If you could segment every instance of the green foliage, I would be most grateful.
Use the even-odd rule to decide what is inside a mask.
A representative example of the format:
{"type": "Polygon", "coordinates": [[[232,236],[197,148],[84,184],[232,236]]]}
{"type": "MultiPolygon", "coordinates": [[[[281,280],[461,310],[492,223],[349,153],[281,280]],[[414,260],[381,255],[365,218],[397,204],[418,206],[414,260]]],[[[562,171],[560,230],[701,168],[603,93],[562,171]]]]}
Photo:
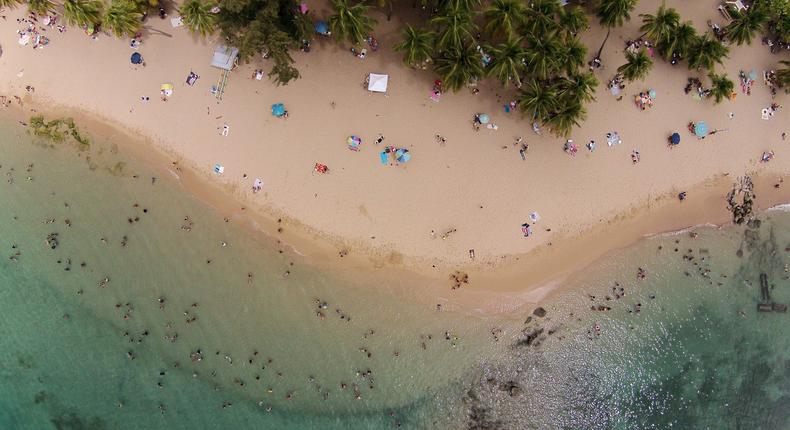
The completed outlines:
{"type": "Polygon", "coordinates": [[[577,69],[584,66],[587,50],[586,46],[576,37],[567,33],[564,42],[559,45],[559,64],[566,74],[570,75],[576,73],[577,69]]]}
{"type": "Polygon", "coordinates": [[[566,31],[574,35],[589,28],[589,23],[585,12],[581,7],[577,6],[575,7],[568,7],[560,8],[558,12],[560,27],[566,31]]]}
{"type": "Polygon", "coordinates": [[[518,106],[523,115],[529,116],[530,119],[545,123],[556,109],[558,105],[558,96],[556,88],[545,84],[535,79],[531,79],[523,85],[519,92],[518,101],[518,106]]]}
{"type": "Polygon", "coordinates": [[[488,48],[493,56],[493,60],[488,69],[488,75],[493,76],[501,82],[505,86],[512,82],[517,87],[521,87],[521,76],[525,68],[524,62],[525,52],[521,45],[521,39],[509,39],[496,47],[488,48]]]}
{"type": "Polygon", "coordinates": [[[77,26],[82,26],[95,25],[101,22],[101,18],[103,7],[102,1],[98,0],[65,0],[63,4],[64,11],[63,14],[67,23],[77,26]]]}
{"type": "Polygon", "coordinates": [[[734,83],[725,74],[717,75],[711,72],[709,75],[712,83],[709,97],[714,98],[716,104],[718,104],[723,100],[730,97],[734,90],[734,83]]]}
{"type": "Polygon", "coordinates": [[[289,54],[289,50],[298,48],[301,43],[300,35],[304,30],[304,24],[297,22],[305,17],[296,17],[299,13],[293,0],[223,0],[220,12],[216,16],[216,24],[227,43],[238,48],[240,59],[247,62],[252,56],[267,52],[274,63],[269,76],[279,84],[286,84],[300,75],[293,65],[293,59],[289,54]]]}
{"type": "Polygon", "coordinates": [[[552,130],[555,135],[566,137],[570,135],[574,127],[578,127],[586,117],[586,110],[581,102],[574,100],[568,100],[559,104],[559,108],[546,122],[552,130]]]}
{"type": "Polygon", "coordinates": [[[34,13],[38,15],[46,15],[55,10],[55,4],[50,0],[28,0],[27,4],[29,12],[34,13]]]}
{"type": "Polygon", "coordinates": [[[490,7],[482,13],[487,23],[484,26],[486,32],[492,35],[501,36],[507,39],[514,37],[518,28],[522,25],[525,19],[525,6],[523,0],[493,0],[490,7]]]}
{"type": "Polygon", "coordinates": [[[667,9],[664,3],[662,3],[655,15],[647,14],[640,14],[643,23],[639,30],[650,40],[657,45],[670,41],[672,37],[672,33],[680,26],[680,16],[674,8],[667,9]]]}
{"type": "Polygon", "coordinates": [[[608,27],[618,27],[623,25],[625,21],[630,20],[630,13],[636,4],[637,0],[601,0],[596,9],[596,14],[599,18],[601,25],[608,27]]]}
{"type": "Polygon", "coordinates": [[[527,35],[527,42],[526,65],[528,71],[540,79],[546,79],[554,73],[560,70],[562,65],[559,63],[561,47],[560,42],[557,37],[550,35],[543,36],[527,35]]]}
{"type": "Polygon", "coordinates": [[[372,31],[373,27],[377,21],[365,14],[370,7],[361,2],[353,5],[349,4],[349,0],[332,0],[332,5],[336,15],[331,16],[329,20],[329,27],[339,41],[345,39],[354,45],[362,43],[372,31]]]}
{"type": "Polygon", "coordinates": [[[81,135],[77,126],[72,118],[62,118],[46,121],[43,115],[35,115],[30,118],[29,123],[28,133],[38,137],[58,143],[63,143],[70,137],[76,142],[81,150],[87,149],[90,145],[89,139],[81,135]]]}
{"type": "Polygon", "coordinates": [[[474,47],[470,46],[460,48],[447,51],[440,57],[435,60],[435,70],[442,78],[444,87],[452,91],[456,91],[468,84],[484,76],[485,72],[480,55],[474,47]]]}
{"type": "Polygon", "coordinates": [[[651,58],[647,54],[644,49],[641,49],[635,53],[631,52],[625,52],[626,63],[617,68],[618,72],[622,74],[627,81],[642,80],[646,77],[653,65],[651,58]]]}
{"type": "Polygon", "coordinates": [[[738,45],[745,43],[751,44],[754,33],[762,29],[769,18],[765,8],[759,3],[755,3],[748,9],[744,11],[739,11],[734,8],[729,8],[728,11],[733,20],[725,27],[727,38],[738,45]]]}
{"type": "Polygon", "coordinates": [[[587,71],[585,72],[572,74],[560,81],[558,85],[559,90],[558,92],[563,102],[589,102],[595,100],[595,91],[599,83],[593,72],[587,71]]]}
{"type": "Polygon", "coordinates": [[[210,11],[215,6],[212,2],[201,0],[186,0],[179,8],[179,13],[182,17],[185,26],[192,32],[204,37],[214,32],[216,27],[217,16],[210,11]]]}
{"type": "Polygon", "coordinates": [[[790,41],[790,0],[758,0],[761,5],[766,6],[769,19],[772,30],[778,37],[786,42],[790,41]]]}
{"type": "Polygon", "coordinates": [[[416,29],[410,25],[406,25],[402,32],[403,40],[393,47],[396,51],[403,52],[404,56],[403,60],[406,65],[413,67],[417,67],[422,64],[431,59],[433,44],[433,33],[423,29],[416,29]]]}
{"type": "Polygon", "coordinates": [[[659,52],[667,59],[671,58],[675,53],[682,58],[687,57],[693,44],[697,41],[698,37],[695,29],[690,21],[680,24],[677,28],[670,32],[668,39],[662,42],[658,43],[657,48],[659,52]]]}
{"type": "Polygon", "coordinates": [[[535,35],[547,35],[555,32],[559,29],[559,25],[555,19],[560,8],[559,3],[555,0],[533,0],[526,10],[526,16],[524,26],[524,32],[535,35]]]}
{"type": "Polygon", "coordinates": [[[722,64],[728,53],[729,49],[717,40],[708,31],[704,36],[696,38],[689,48],[689,53],[688,60],[690,69],[697,69],[704,68],[713,72],[716,63],[722,64]]]}
{"type": "Polygon", "coordinates": [[[139,11],[137,4],[129,0],[113,0],[107,11],[103,21],[105,27],[113,33],[117,37],[122,37],[126,35],[130,36],[134,36],[140,28],[142,24],[142,15],[139,11]]]}
{"type": "Polygon", "coordinates": [[[478,30],[472,20],[472,15],[459,4],[447,10],[446,14],[438,15],[430,20],[429,23],[437,28],[436,48],[438,52],[449,51],[456,51],[461,50],[474,39],[474,33],[478,30]]]}

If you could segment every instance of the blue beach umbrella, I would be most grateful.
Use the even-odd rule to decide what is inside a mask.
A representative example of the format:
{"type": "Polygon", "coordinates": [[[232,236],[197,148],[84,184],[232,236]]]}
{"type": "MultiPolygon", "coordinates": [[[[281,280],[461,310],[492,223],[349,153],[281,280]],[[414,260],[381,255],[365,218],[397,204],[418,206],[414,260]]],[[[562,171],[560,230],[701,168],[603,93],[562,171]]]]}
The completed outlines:
{"type": "Polygon", "coordinates": [[[479,120],[481,124],[485,124],[489,123],[490,119],[489,115],[484,113],[478,115],[478,120],[479,120]]]}
{"type": "Polygon", "coordinates": [[[755,81],[757,78],[757,74],[755,70],[751,70],[748,75],[749,79],[753,81],[755,81]]]}
{"type": "Polygon", "coordinates": [[[673,145],[678,145],[680,142],[681,138],[679,133],[675,132],[670,137],[670,143],[673,145]]]}
{"type": "Polygon", "coordinates": [[[272,115],[276,117],[281,117],[283,116],[285,112],[285,108],[284,104],[280,103],[278,103],[272,105],[272,115]]]}
{"type": "Polygon", "coordinates": [[[397,162],[402,162],[404,163],[409,161],[411,157],[407,150],[403,149],[398,149],[395,153],[397,162]]]}
{"type": "Polygon", "coordinates": [[[709,132],[708,125],[703,121],[701,121],[694,124],[694,132],[696,136],[701,137],[705,137],[709,132]]]}
{"type": "Polygon", "coordinates": [[[141,64],[143,60],[142,56],[140,53],[136,52],[134,52],[131,56],[130,60],[132,64],[141,64]]]}
{"type": "Polygon", "coordinates": [[[315,29],[316,33],[323,35],[325,35],[329,34],[328,22],[324,21],[317,21],[315,24],[315,29]]]}
{"type": "Polygon", "coordinates": [[[650,98],[655,99],[657,96],[657,94],[655,90],[653,89],[649,89],[648,94],[650,98]]]}

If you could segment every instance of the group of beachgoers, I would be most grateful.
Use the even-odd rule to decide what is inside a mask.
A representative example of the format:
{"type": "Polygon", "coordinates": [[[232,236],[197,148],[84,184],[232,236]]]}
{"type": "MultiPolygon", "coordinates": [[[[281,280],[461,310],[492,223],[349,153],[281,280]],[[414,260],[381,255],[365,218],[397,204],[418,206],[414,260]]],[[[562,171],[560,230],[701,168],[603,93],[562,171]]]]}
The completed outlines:
{"type": "Polygon", "coordinates": [[[21,25],[21,29],[17,30],[18,39],[18,43],[23,46],[31,45],[33,49],[42,49],[49,44],[50,40],[45,34],[48,29],[56,28],[58,32],[63,33],[66,31],[66,27],[62,25],[58,24],[59,20],[57,15],[48,15],[41,17],[40,22],[37,14],[30,13],[26,18],[17,18],[17,23],[21,25]]]}

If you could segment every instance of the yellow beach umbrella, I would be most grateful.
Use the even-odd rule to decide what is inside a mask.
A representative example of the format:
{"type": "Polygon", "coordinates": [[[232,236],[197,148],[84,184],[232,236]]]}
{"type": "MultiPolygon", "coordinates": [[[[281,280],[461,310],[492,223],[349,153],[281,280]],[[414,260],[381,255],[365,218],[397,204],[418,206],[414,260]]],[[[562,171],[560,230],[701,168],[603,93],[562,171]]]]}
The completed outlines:
{"type": "Polygon", "coordinates": [[[165,83],[161,85],[161,90],[173,90],[174,87],[172,83],[165,83]]]}

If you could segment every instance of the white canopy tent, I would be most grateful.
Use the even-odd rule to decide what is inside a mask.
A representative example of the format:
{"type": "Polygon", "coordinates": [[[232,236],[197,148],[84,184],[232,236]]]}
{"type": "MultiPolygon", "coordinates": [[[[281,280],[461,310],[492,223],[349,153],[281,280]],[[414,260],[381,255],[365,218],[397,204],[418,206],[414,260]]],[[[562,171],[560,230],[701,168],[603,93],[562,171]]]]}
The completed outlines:
{"type": "Polygon", "coordinates": [[[225,70],[231,70],[238,56],[238,49],[234,47],[230,47],[223,45],[218,45],[215,49],[213,56],[211,65],[218,68],[225,70]]]}
{"type": "Polygon", "coordinates": [[[368,81],[368,91],[375,92],[386,93],[388,85],[388,75],[384,75],[380,74],[370,73],[368,81]]]}

